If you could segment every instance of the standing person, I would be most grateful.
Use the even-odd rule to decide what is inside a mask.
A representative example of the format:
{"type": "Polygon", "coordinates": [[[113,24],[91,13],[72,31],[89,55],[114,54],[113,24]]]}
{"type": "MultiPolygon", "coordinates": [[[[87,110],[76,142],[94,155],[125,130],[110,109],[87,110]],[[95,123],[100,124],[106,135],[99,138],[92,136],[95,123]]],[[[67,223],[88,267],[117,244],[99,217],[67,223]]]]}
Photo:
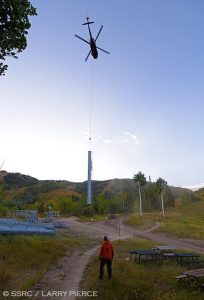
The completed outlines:
{"type": "Polygon", "coordinates": [[[114,254],[114,250],[112,245],[107,236],[104,236],[104,241],[101,246],[100,251],[99,259],[100,261],[100,277],[101,281],[103,279],[104,269],[105,263],[107,266],[108,276],[110,280],[112,277],[112,261],[114,254]]]}

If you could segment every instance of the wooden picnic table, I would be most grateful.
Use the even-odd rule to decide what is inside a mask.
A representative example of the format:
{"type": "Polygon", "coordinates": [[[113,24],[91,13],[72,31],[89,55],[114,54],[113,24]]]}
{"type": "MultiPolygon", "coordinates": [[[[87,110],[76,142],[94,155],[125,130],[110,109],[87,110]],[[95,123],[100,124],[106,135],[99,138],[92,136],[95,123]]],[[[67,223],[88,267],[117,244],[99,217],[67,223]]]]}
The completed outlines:
{"type": "Polygon", "coordinates": [[[159,254],[158,251],[153,250],[149,249],[151,250],[136,249],[136,250],[129,251],[129,252],[132,256],[133,253],[135,256],[135,260],[136,262],[138,257],[138,261],[139,263],[141,262],[141,258],[142,256],[144,257],[144,261],[150,261],[159,260],[158,257],[159,254]]]}
{"type": "Polygon", "coordinates": [[[201,269],[188,270],[181,273],[181,275],[176,276],[177,281],[179,281],[184,278],[192,278],[197,281],[198,281],[199,278],[204,277],[204,268],[199,268],[201,269]]]}
{"type": "Polygon", "coordinates": [[[177,263],[183,265],[183,262],[196,262],[198,265],[199,260],[197,259],[201,256],[195,253],[174,253],[174,255],[175,255],[177,259],[177,263]]]}
{"type": "Polygon", "coordinates": [[[204,268],[200,268],[202,269],[189,270],[181,273],[184,275],[191,276],[193,276],[195,278],[197,278],[204,277],[204,268]]]}

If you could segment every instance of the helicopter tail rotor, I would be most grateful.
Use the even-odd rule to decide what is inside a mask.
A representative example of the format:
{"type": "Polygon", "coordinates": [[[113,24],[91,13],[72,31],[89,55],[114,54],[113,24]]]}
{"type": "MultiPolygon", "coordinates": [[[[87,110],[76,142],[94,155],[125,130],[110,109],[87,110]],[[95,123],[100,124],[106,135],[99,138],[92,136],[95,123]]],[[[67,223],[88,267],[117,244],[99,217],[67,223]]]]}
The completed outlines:
{"type": "Polygon", "coordinates": [[[87,25],[95,23],[92,21],[93,22],[89,22],[90,17],[89,19],[89,17],[85,18],[87,19],[87,22],[82,24],[83,25],[87,25]]]}

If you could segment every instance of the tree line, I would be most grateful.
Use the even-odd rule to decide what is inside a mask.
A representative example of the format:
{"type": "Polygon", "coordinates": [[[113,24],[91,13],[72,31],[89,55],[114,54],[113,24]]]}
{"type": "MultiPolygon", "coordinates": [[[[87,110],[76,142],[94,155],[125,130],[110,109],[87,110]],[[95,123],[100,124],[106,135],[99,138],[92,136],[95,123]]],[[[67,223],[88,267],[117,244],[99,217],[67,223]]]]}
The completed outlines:
{"type": "Polygon", "coordinates": [[[26,209],[38,210],[40,214],[44,214],[48,209],[49,205],[51,205],[52,209],[61,211],[63,215],[90,216],[95,215],[93,214],[105,215],[121,213],[138,213],[142,216],[144,212],[161,211],[162,215],[165,215],[165,210],[169,207],[174,207],[176,198],[180,198],[183,203],[188,203],[195,200],[194,194],[182,188],[178,193],[177,188],[170,188],[165,180],[159,177],[156,182],[152,182],[150,176],[148,181],[141,171],[133,176],[133,180],[126,180],[117,182],[112,184],[105,182],[94,182],[93,187],[94,192],[92,205],[89,207],[86,200],[86,183],[83,183],[82,190],[78,195],[74,194],[69,196],[59,196],[52,199],[52,195],[47,198],[43,196],[52,190],[56,190],[56,196],[58,188],[67,189],[67,186],[65,182],[56,182],[48,181],[26,187],[20,190],[13,191],[12,196],[10,196],[10,189],[7,189],[7,185],[2,183],[0,186],[0,215],[4,215],[7,210],[26,209]]]}
{"type": "MultiPolygon", "coordinates": [[[[159,196],[161,201],[161,208],[162,213],[163,217],[165,214],[164,205],[163,192],[165,188],[167,185],[167,181],[166,181],[160,177],[160,179],[159,177],[154,185],[154,194],[151,196],[155,197],[159,196]]],[[[142,188],[147,184],[147,180],[144,174],[140,171],[136,174],[135,174],[133,178],[136,183],[138,187],[139,198],[139,202],[140,216],[144,215],[143,214],[142,203],[141,188],[142,188]]],[[[151,182],[151,176],[149,181],[151,182]]]]}

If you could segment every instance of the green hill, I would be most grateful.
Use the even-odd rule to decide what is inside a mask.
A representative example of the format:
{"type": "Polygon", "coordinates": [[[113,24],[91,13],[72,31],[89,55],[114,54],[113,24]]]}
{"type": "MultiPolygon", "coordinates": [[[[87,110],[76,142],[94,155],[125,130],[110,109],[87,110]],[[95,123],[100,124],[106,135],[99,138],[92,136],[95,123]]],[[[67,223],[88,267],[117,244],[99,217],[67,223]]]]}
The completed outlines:
{"type": "MultiPolygon", "coordinates": [[[[55,210],[60,210],[68,214],[81,214],[86,204],[87,181],[81,182],[73,182],[62,180],[39,180],[30,176],[17,173],[9,173],[5,171],[0,171],[0,205],[9,209],[37,209],[41,212],[47,210],[50,204],[55,210]]],[[[132,212],[138,209],[138,192],[137,187],[133,179],[112,179],[110,180],[98,181],[94,180],[92,181],[93,191],[94,208],[97,213],[112,212],[132,212]]],[[[165,186],[164,195],[165,206],[172,207],[175,205],[175,199],[178,198],[183,199],[183,201],[193,201],[195,198],[191,190],[175,187],[165,186]]],[[[144,209],[148,211],[160,209],[160,199],[156,193],[155,195],[155,183],[148,182],[142,191],[143,205],[144,209]]]]}

